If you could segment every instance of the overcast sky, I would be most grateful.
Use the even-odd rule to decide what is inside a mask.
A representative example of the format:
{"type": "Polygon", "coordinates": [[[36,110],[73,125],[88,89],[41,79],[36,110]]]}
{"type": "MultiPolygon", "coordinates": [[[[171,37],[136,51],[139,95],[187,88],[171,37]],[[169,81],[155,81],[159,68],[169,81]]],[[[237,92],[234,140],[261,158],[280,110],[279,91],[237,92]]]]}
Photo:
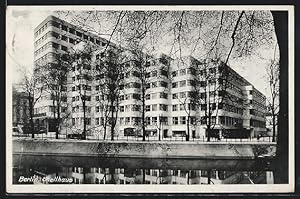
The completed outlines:
{"type": "MultiPolygon", "coordinates": [[[[34,46],[34,28],[45,19],[48,15],[56,15],[53,10],[49,10],[48,8],[32,9],[29,7],[18,8],[10,7],[7,10],[6,39],[7,61],[7,66],[13,74],[12,82],[16,83],[20,81],[21,77],[20,69],[25,68],[31,71],[33,66],[34,46]]],[[[241,75],[254,85],[254,86],[268,97],[269,95],[268,85],[266,81],[266,68],[270,61],[274,55],[274,47],[272,48],[264,48],[258,49],[258,55],[245,57],[240,59],[230,60],[229,65],[241,75]]]]}

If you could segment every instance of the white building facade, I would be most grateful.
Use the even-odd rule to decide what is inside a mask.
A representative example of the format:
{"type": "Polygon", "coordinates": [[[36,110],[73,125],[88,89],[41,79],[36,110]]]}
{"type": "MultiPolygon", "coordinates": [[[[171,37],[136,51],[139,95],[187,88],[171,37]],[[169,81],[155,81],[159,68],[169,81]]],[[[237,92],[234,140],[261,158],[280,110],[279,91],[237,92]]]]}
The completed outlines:
{"type": "MultiPolygon", "coordinates": [[[[210,60],[198,60],[192,57],[185,57],[179,60],[174,60],[165,55],[148,58],[145,63],[146,70],[145,117],[147,136],[154,137],[160,140],[171,137],[183,137],[189,134],[190,138],[206,138],[208,130],[211,136],[217,138],[230,137],[254,137],[266,130],[265,125],[266,97],[251,84],[223,62],[210,60]],[[227,75],[223,75],[225,69],[227,75]]],[[[95,78],[95,71],[102,53],[109,41],[85,31],[71,24],[50,15],[35,30],[35,65],[49,61],[53,53],[65,53],[72,48],[76,48],[81,41],[91,44],[95,50],[91,58],[91,65],[83,69],[78,69],[75,64],[67,75],[68,81],[66,88],[66,96],[64,112],[69,118],[62,129],[61,134],[81,133],[83,129],[83,108],[79,91],[83,85],[86,98],[86,113],[87,135],[96,138],[103,138],[104,133],[109,139],[110,135],[109,125],[105,130],[104,125],[106,119],[103,108],[106,98],[98,91],[102,89],[98,80],[105,77],[95,78]]],[[[117,119],[114,136],[120,137],[135,136],[141,136],[142,96],[139,76],[140,72],[134,69],[134,64],[130,61],[123,72],[123,85],[118,96],[117,119]]],[[[49,121],[53,116],[51,108],[52,102],[48,94],[45,94],[35,107],[35,114],[36,118],[44,121],[50,132],[49,121]]],[[[120,50],[113,43],[109,43],[109,48],[116,52],[120,50]]]]}

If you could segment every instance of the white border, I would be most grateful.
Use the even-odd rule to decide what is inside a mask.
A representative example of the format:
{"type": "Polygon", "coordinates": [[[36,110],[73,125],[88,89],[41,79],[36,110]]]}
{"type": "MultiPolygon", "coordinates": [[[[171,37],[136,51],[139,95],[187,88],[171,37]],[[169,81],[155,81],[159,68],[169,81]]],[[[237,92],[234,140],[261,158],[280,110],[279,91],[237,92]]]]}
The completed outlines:
{"type": "MultiPolygon", "coordinates": [[[[12,136],[10,133],[6,133],[6,191],[9,193],[215,193],[219,192],[226,193],[234,193],[238,192],[243,193],[264,193],[268,192],[277,193],[282,193],[293,192],[295,186],[294,177],[295,173],[294,166],[295,162],[294,157],[295,148],[294,150],[294,35],[294,6],[288,6],[275,5],[271,6],[222,6],[213,5],[209,6],[58,6],[9,6],[8,9],[21,10],[27,9],[36,10],[96,10],[157,10],[161,11],[166,10],[254,10],[269,10],[288,11],[289,29],[289,42],[288,46],[289,50],[289,130],[289,184],[257,185],[244,185],[240,184],[236,185],[209,185],[205,186],[195,185],[113,185],[87,185],[83,184],[79,185],[12,185],[12,149],[11,145],[12,141],[12,136]]],[[[6,66],[6,117],[6,132],[10,132],[12,128],[12,81],[13,76],[11,67],[6,66]]],[[[6,24],[10,23],[6,20],[6,24]]]]}

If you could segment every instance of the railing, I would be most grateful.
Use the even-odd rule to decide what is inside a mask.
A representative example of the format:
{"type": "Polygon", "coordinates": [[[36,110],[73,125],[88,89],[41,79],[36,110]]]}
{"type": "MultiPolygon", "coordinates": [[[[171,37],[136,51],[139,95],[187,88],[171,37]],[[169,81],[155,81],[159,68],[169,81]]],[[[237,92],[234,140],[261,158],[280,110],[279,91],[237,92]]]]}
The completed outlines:
{"type": "MultiPolygon", "coordinates": [[[[263,136],[265,137],[253,138],[224,138],[220,139],[213,137],[211,137],[209,142],[218,143],[230,142],[231,143],[239,143],[243,142],[247,143],[252,142],[273,142],[272,136],[263,136]]],[[[161,142],[159,141],[166,142],[208,142],[206,137],[202,137],[194,138],[190,137],[189,141],[186,141],[186,137],[161,137],[160,139],[157,137],[151,136],[147,136],[145,139],[146,142],[161,142]]],[[[115,136],[113,141],[143,141],[143,137],[125,136],[115,136]]],[[[56,135],[55,132],[47,132],[49,133],[39,134],[34,134],[34,138],[37,139],[56,139],[56,135]]],[[[103,141],[103,137],[101,136],[91,136],[87,135],[85,140],[96,140],[103,141]]],[[[65,134],[59,134],[58,139],[80,140],[80,138],[70,138],[65,134]]],[[[31,134],[19,134],[15,133],[17,134],[13,134],[13,137],[18,137],[31,138],[31,134]]],[[[108,141],[111,141],[111,137],[108,137],[104,140],[108,141]]],[[[276,142],[276,138],[275,136],[275,140],[276,142]]]]}

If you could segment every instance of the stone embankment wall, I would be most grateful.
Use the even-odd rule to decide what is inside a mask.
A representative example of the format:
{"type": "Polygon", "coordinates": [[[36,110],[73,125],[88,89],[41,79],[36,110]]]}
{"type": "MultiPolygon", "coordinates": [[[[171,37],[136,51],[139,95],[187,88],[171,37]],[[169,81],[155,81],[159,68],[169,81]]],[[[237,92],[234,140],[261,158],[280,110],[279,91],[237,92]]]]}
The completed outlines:
{"type": "Polygon", "coordinates": [[[275,143],[224,143],[182,142],[178,143],[170,142],[143,142],[139,141],[135,142],[113,141],[115,142],[107,141],[102,142],[96,141],[62,140],[19,139],[13,139],[13,154],[46,155],[82,156],[122,157],[145,158],[170,158],[203,159],[253,159],[260,155],[269,153],[276,150],[275,143]]]}

